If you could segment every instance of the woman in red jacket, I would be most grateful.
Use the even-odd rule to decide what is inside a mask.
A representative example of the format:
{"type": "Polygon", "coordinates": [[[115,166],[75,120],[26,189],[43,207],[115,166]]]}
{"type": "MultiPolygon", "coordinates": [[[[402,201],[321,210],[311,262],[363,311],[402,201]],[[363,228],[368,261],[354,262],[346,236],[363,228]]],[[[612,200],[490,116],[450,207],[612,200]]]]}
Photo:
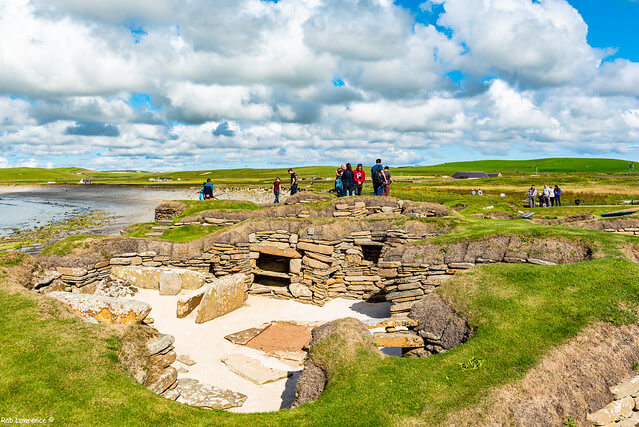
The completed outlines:
{"type": "Polygon", "coordinates": [[[361,195],[363,184],[365,180],[365,172],[364,172],[362,164],[358,164],[356,169],[354,173],[354,179],[356,183],[356,194],[357,196],[361,196],[361,195]]]}

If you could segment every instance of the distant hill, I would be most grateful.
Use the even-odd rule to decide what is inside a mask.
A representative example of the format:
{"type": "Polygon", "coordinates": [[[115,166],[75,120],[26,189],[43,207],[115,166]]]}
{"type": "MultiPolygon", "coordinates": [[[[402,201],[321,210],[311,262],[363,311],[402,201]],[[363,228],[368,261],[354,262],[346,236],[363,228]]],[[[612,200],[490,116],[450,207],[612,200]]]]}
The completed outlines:
{"type": "Polygon", "coordinates": [[[538,173],[571,173],[580,172],[613,173],[628,172],[630,163],[635,163],[635,170],[639,172],[639,163],[625,160],[592,158],[543,158],[545,159],[521,160],[486,160],[462,162],[454,162],[437,165],[421,167],[400,168],[416,175],[431,174],[452,174],[459,171],[482,171],[488,173],[503,172],[538,173]]]}
{"type": "MultiPolygon", "coordinates": [[[[286,183],[288,179],[287,168],[267,169],[229,169],[204,171],[156,172],[121,171],[101,172],[79,168],[55,168],[51,169],[33,168],[0,168],[0,185],[15,184],[45,184],[49,182],[60,184],[77,184],[82,177],[99,184],[149,184],[153,178],[153,184],[159,184],[156,179],[162,177],[170,177],[174,180],[165,184],[200,184],[209,178],[218,183],[240,182],[245,183],[263,183],[278,176],[286,183]]],[[[510,174],[523,173],[527,174],[540,173],[573,173],[580,172],[603,173],[623,173],[629,171],[630,161],[614,159],[580,158],[547,158],[532,160],[488,160],[446,163],[438,165],[428,166],[393,168],[393,174],[403,176],[451,175],[459,171],[482,171],[488,173],[500,172],[510,174]]],[[[337,166],[311,166],[294,168],[302,179],[317,177],[333,178],[337,166]]],[[[634,163],[636,171],[639,172],[639,163],[634,163]]],[[[367,165],[365,169],[369,171],[371,165],[367,165]]]]}

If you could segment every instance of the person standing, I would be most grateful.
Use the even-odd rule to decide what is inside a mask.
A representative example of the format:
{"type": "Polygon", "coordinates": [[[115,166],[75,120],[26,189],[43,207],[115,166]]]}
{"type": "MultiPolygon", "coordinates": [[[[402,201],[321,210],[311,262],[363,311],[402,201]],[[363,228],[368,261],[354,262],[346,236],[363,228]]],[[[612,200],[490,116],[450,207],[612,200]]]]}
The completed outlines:
{"type": "Polygon", "coordinates": [[[335,186],[335,192],[338,198],[343,196],[343,187],[342,176],[343,172],[342,168],[338,168],[336,171],[335,186]]]}
{"type": "Polygon", "coordinates": [[[544,185],[543,194],[543,202],[546,207],[549,207],[550,205],[550,193],[549,188],[547,184],[544,185]]]}
{"type": "Polygon", "coordinates": [[[529,206],[530,208],[534,208],[535,206],[535,199],[537,196],[537,191],[534,185],[530,185],[532,186],[528,189],[528,196],[529,206]]]}
{"type": "Polygon", "coordinates": [[[383,196],[389,196],[390,194],[390,187],[392,182],[392,178],[388,166],[385,166],[383,171],[384,175],[384,179],[383,196]]]}
{"type": "Polygon", "coordinates": [[[555,196],[555,205],[557,206],[561,206],[561,196],[562,192],[561,188],[556,185],[555,186],[554,190],[555,196]]]}
{"type": "Polygon", "coordinates": [[[298,191],[298,179],[297,175],[293,170],[291,167],[288,171],[289,174],[291,179],[290,192],[291,196],[295,195],[298,191]]]}
{"type": "Polygon", "coordinates": [[[273,184],[273,191],[275,198],[274,203],[277,204],[279,203],[280,185],[281,182],[279,177],[276,177],[276,178],[273,184]]]}
{"type": "Polygon", "coordinates": [[[552,186],[549,186],[549,194],[550,204],[553,208],[555,205],[555,197],[554,190],[552,186]]]}
{"type": "Polygon", "coordinates": [[[361,196],[363,185],[365,181],[365,174],[362,163],[358,164],[354,173],[354,177],[356,184],[356,194],[357,196],[361,196]]]}
{"type": "Polygon", "coordinates": [[[213,199],[214,188],[211,182],[211,178],[207,178],[206,183],[203,184],[202,192],[205,200],[209,200],[213,199]]]}
{"type": "Polygon", "coordinates": [[[342,177],[342,183],[344,191],[344,196],[354,196],[355,194],[356,183],[354,177],[354,173],[352,167],[350,163],[341,166],[343,170],[342,177]]]}
{"type": "Polygon", "coordinates": [[[471,190],[471,196],[475,196],[477,194],[474,188],[471,190]]]}
{"type": "Polygon", "coordinates": [[[377,159],[375,165],[371,169],[371,175],[373,186],[374,191],[374,195],[378,196],[382,196],[384,184],[385,180],[382,165],[382,159],[377,159]]]}
{"type": "Polygon", "coordinates": [[[477,191],[478,196],[483,196],[483,191],[480,189],[478,189],[478,193],[477,191]]]}

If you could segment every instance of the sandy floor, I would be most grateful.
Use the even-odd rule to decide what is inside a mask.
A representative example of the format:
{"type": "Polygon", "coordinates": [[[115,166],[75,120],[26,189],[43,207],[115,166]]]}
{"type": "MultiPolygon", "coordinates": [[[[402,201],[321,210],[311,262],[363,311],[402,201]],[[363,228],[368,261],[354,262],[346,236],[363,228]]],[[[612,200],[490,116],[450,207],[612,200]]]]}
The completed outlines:
{"type": "Polygon", "coordinates": [[[189,355],[197,364],[188,368],[190,372],[179,374],[180,378],[196,378],[202,383],[226,388],[247,395],[248,399],[242,407],[231,409],[235,412],[256,412],[273,411],[289,406],[294,399],[296,381],[301,368],[266,356],[261,352],[244,346],[234,345],[223,338],[226,335],[277,320],[316,321],[328,321],[345,317],[354,317],[361,320],[379,319],[388,317],[390,306],[386,303],[373,304],[359,301],[336,299],[321,307],[289,301],[257,296],[250,296],[243,307],[231,313],[203,324],[195,324],[193,314],[183,319],[176,319],[176,304],[177,296],[160,296],[157,291],[141,289],[134,298],[148,303],[153,307],[149,316],[155,320],[154,326],[161,332],[171,334],[176,338],[175,345],[177,353],[189,355]],[[220,360],[230,353],[240,353],[261,360],[265,365],[274,368],[295,371],[288,379],[258,386],[230,371],[220,360]]]}

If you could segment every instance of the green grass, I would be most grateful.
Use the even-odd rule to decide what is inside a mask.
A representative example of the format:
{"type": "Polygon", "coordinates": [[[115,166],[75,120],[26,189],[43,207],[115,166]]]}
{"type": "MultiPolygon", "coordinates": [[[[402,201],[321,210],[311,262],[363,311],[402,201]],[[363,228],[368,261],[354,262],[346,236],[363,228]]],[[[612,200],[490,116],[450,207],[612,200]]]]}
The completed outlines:
{"type": "Polygon", "coordinates": [[[181,242],[193,240],[206,236],[223,228],[221,227],[192,225],[191,225],[186,225],[167,230],[159,238],[176,242],[181,242]]]}
{"type": "Polygon", "coordinates": [[[87,240],[95,240],[97,236],[84,234],[76,235],[70,236],[54,244],[43,249],[41,254],[46,256],[55,255],[62,256],[70,254],[76,249],[87,249],[91,245],[87,240]]]}
{"type": "Polygon", "coordinates": [[[39,308],[28,295],[0,291],[0,328],[5,344],[0,347],[0,413],[16,417],[53,416],[58,422],[66,424],[88,424],[147,425],[156,423],[258,425],[276,424],[289,425],[350,425],[391,425],[407,417],[432,425],[444,423],[449,413],[464,407],[482,404],[492,388],[518,380],[550,349],[577,334],[586,326],[600,320],[621,324],[637,321],[633,311],[639,302],[639,265],[624,260],[608,258],[571,265],[545,267],[528,265],[487,265],[452,280],[440,288],[440,292],[453,301],[459,311],[466,314],[478,332],[469,342],[449,352],[424,359],[374,358],[362,356],[361,363],[337,367],[330,386],[318,401],[297,409],[268,414],[241,415],[187,407],[156,396],[137,384],[117,364],[119,343],[96,326],[55,316],[41,317],[39,308]]]}
{"type": "Polygon", "coordinates": [[[176,219],[192,216],[200,212],[208,210],[254,210],[263,209],[259,205],[249,201],[225,200],[204,200],[206,201],[178,200],[187,205],[187,209],[180,215],[176,219]]]}

